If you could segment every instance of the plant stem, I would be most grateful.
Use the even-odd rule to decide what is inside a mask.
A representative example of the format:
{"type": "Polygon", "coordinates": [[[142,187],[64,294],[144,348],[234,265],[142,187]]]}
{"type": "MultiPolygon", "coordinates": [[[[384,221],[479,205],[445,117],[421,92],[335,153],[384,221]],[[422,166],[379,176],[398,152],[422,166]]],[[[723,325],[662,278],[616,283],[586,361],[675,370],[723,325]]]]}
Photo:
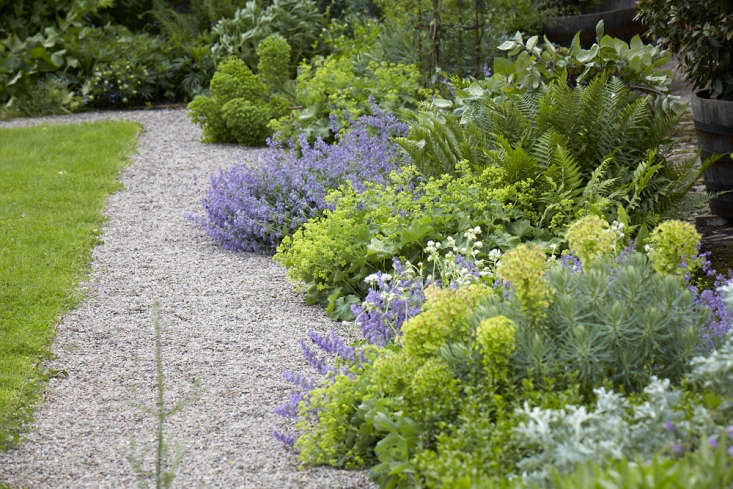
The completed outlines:
{"type": "Polygon", "coordinates": [[[162,363],[161,328],[159,317],[159,307],[157,304],[154,310],[155,344],[156,378],[157,376],[157,399],[156,403],[158,422],[158,429],[156,459],[156,489],[162,489],[163,486],[162,469],[163,458],[165,449],[164,444],[164,423],[165,419],[164,400],[164,383],[162,363]]]}

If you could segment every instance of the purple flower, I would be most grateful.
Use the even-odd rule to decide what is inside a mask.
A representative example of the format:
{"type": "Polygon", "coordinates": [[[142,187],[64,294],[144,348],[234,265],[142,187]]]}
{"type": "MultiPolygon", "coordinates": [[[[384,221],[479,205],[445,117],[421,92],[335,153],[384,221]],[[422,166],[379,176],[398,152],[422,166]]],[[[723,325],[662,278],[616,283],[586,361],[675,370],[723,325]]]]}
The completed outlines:
{"type": "Polygon", "coordinates": [[[307,391],[314,389],[314,384],[312,380],[300,374],[288,371],[284,371],[283,375],[286,380],[299,387],[307,391]]]}
{"type": "Polygon", "coordinates": [[[407,126],[374,105],[372,115],[363,116],[355,122],[349,132],[339,137],[335,144],[330,145],[318,138],[311,146],[304,133],[292,144],[293,148],[287,148],[272,140],[268,141],[269,148],[257,164],[239,164],[210,177],[210,186],[202,201],[204,216],[191,216],[208,235],[226,249],[272,254],[284,236],[290,234],[306,221],[321,214],[328,206],[325,198],[329,191],[349,181],[359,191],[364,190],[363,181],[385,183],[388,174],[406,162],[406,157],[390,138],[406,134],[407,126]]]}
{"type": "Polygon", "coordinates": [[[668,420],[668,421],[665,422],[665,429],[666,429],[670,432],[676,431],[677,427],[673,422],[668,420]]]}
{"type": "Polygon", "coordinates": [[[291,391],[289,394],[289,400],[284,404],[279,405],[274,408],[274,413],[284,417],[291,418],[297,418],[297,408],[299,404],[302,400],[306,398],[307,393],[296,391],[291,391]]]}
{"type": "Polygon", "coordinates": [[[295,443],[297,437],[286,433],[282,433],[275,430],[272,432],[272,436],[284,444],[288,447],[292,447],[295,443]]]}
{"type": "Polygon", "coordinates": [[[333,369],[328,366],[326,359],[318,357],[315,352],[309,348],[304,339],[301,339],[299,343],[304,356],[307,362],[320,374],[325,376],[333,369]]]}
{"type": "Polygon", "coordinates": [[[709,437],[707,441],[708,445],[713,449],[717,449],[719,446],[719,444],[716,438],[712,437],[709,437]]]}
{"type": "Polygon", "coordinates": [[[312,342],[318,346],[327,353],[334,354],[351,363],[356,362],[356,353],[354,348],[348,345],[332,330],[329,336],[323,336],[314,331],[308,331],[308,335],[312,342]]]}
{"type": "Polygon", "coordinates": [[[409,278],[399,259],[393,257],[393,272],[390,280],[386,280],[381,272],[377,272],[375,282],[371,287],[362,305],[352,305],[352,311],[356,317],[356,322],[363,336],[369,343],[379,346],[383,346],[391,341],[399,334],[402,324],[408,319],[417,315],[420,311],[425,300],[424,289],[427,284],[421,277],[409,278]]]}
{"type": "Polygon", "coordinates": [[[574,272],[578,272],[582,271],[582,264],[579,258],[574,255],[570,253],[566,253],[561,256],[560,261],[564,265],[570,270],[574,272]]]}

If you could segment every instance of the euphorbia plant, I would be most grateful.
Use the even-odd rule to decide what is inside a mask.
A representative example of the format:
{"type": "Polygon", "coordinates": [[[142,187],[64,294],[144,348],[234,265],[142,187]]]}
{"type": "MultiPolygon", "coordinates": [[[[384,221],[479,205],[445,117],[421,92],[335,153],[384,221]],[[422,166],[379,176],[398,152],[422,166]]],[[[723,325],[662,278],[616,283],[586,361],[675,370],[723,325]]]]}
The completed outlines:
{"type": "Polygon", "coordinates": [[[729,0],[639,0],[637,19],[648,26],[648,35],[653,38],[659,38],[663,46],[676,53],[682,62],[685,77],[699,90],[708,89],[710,97],[733,101],[733,3],[729,0]]]}

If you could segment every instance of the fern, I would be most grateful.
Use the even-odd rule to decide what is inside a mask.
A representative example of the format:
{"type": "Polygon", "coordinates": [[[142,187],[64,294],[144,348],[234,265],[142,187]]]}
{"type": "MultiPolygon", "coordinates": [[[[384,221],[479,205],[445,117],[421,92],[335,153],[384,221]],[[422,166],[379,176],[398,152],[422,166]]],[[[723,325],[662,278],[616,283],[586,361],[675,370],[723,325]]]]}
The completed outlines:
{"type": "Polygon", "coordinates": [[[410,136],[401,143],[416,165],[426,174],[449,173],[460,160],[469,160],[474,170],[487,166],[501,167],[503,177],[492,185],[503,187],[508,200],[521,202],[522,208],[537,220],[530,224],[546,227],[557,233],[574,218],[589,212],[603,215],[609,220],[627,217],[631,229],[641,230],[653,226],[663,217],[681,217],[706,199],[690,195],[690,190],[703,172],[691,162],[670,165],[659,151],[682,113],[682,108],[674,104],[665,104],[634,93],[619,79],[600,74],[584,86],[570,87],[563,73],[543,91],[504,95],[497,99],[471,100],[459,119],[426,114],[413,126],[410,136]]]}

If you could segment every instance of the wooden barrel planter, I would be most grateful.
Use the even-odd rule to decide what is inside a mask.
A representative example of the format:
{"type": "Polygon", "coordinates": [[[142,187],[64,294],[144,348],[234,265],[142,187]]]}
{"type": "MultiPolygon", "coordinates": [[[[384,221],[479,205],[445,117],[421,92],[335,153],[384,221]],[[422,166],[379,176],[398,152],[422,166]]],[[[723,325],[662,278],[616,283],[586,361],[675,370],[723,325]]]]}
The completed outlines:
{"type": "Polygon", "coordinates": [[[565,46],[569,46],[575,34],[580,31],[581,45],[586,48],[593,44],[596,40],[595,27],[600,20],[604,20],[604,32],[610,36],[622,39],[628,42],[634,35],[644,33],[645,27],[634,19],[636,12],[636,0],[606,0],[600,4],[596,11],[578,15],[551,17],[543,26],[544,32],[548,39],[554,43],[565,46]]]}
{"type": "Polygon", "coordinates": [[[698,142],[702,158],[707,158],[714,154],[724,155],[705,171],[704,179],[707,190],[711,192],[730,192],[713,199],[710,204],[711,211],[716,215],[729,219],[733,219],[733,160],[730,155],[733,151],[733,101],[722,100],[707,98],[705,90],[694,93],[692,100],[692,106],[693,116],[698,142]]]}

